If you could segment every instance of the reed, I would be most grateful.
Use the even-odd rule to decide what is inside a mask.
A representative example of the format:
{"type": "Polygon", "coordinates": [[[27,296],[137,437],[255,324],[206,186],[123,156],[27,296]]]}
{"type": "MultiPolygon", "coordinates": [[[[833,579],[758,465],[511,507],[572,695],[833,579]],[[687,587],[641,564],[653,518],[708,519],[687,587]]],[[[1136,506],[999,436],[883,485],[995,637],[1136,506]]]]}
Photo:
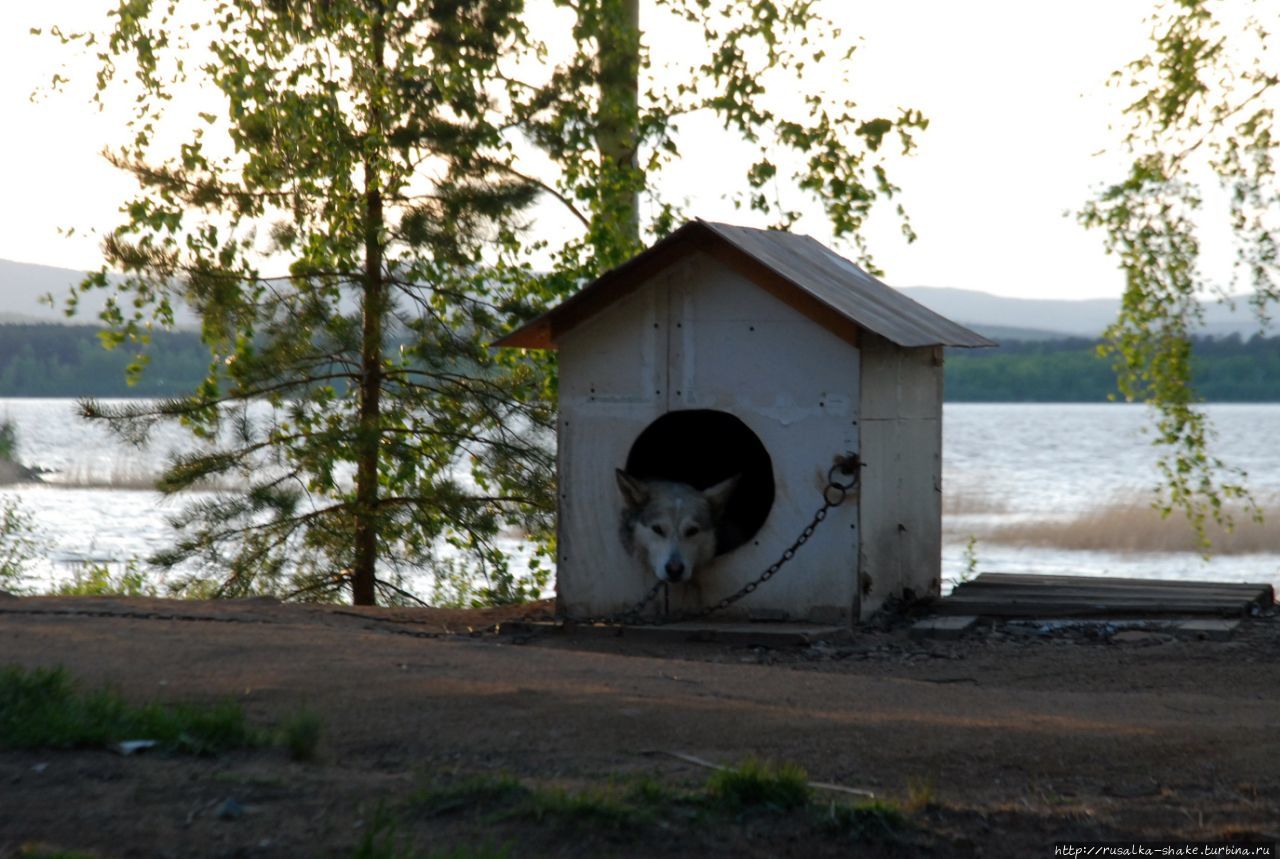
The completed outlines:
{"type": "MultiPolygon", "coordinates": [[[[1147,502],[1134,499],[1112,502],[1069,518],[1013,523],[991,527],[979,535],[984,542],[1007,545],[1079,550],[1127,552],[1202,552],[1194,527],[1185,518],[1175,514],[1164,517],[1147,502]]],[[[1229,554],[1280,553],[1280,517],[1266,517],[1262,523],[1254,522],[1245,509],[1228,509],[1235,526],[1229,530],[1211,522],[1206,525],[1211,554],[1229,554]]]]}
{"type": "Polygon", "coordinates": [[[949,516],[1005,514],[1012,512],[1009,502],[1002,498],[997,498],[979,491],[944,492],[943,505],[943,514],[949,516]]]}

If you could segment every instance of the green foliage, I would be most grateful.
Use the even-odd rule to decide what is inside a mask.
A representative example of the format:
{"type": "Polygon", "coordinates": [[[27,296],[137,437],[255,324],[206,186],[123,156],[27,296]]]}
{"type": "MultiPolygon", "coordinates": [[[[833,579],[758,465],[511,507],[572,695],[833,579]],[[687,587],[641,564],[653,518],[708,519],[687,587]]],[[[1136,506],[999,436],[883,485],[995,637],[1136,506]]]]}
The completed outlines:
{"type": "Polygon", "coordinates": [[[679,217],[675,206],[655,199],[643,224],[639,198],[664,166],[679,158],[679,118],[710,113],[756,152],[737,202],[777,226],[792,227],[802,215],[779,176],[822,206],[835,233],[866,251],[861,232],[873,207],[897,194],[885,165],[891,141],[908,153],[927,120],[909,108],[892,117],[866,115],[832,83],[846,83],[852,45],[808,3],[658,0],[657,14],[702,36],[709,52],[658,78],[640,30],[638,0],[553,0],[571,19],[571,40],[535,36],[541,10],[516,1],[388,3],[346,0],[314,4],[219,0],[199,8],[119,0],[108,34],[56,35],[98,51],[97,102],[126,98],[134,107],[127,143],[108,151],[109,160],[138,179],[139,193],[121,207],[126,219],[103,243],[109,262],[75,293],[108,290],[104,344],[134,349],[129,378],[145,378],[143,355],[182,299],[198,313],[210,364],[194,392],[150,406],[84,405],[83,413],[139,440],[156,420],[177,420],[217,447],[177,459],[160,485],[175,493],[213,476],[240,475],[251,485],[245,493],[204,499],[175,518],[178,543],[153,561],[192,569],[187,586],[214,597],[269,593],[308,599],[413,599],[402,587],[404,573],[440,569],[453,601],[505,602],[539,595],[550,573],[555,369],[551,355],[490,354],[486,343],[634,253],[645,238],[668,234],[679,217]],[[523,239],[521,210],[540,193],[562,203],[581,228],[562,241],[523,239]],[[183,134],[167,123],[166,108],[193,84],[223,102],[183,134]],[[518,530],[541,544],[532,582],[518,580],[496,541],[503,528],[518,530]],[[775,109],[764,88],[790,89],[810,79],[793,111],[775,109]],[[446,564],[461,555],[472,565],[461,578],[446,564]],[[270,415],[250,417],[250,402],[268,402],[270,415]],[[550,259],[550,269],[534,270],[532,258],[550,259]]]}
{"type": "Polygon", "coordinates": [[[26,583],[27,569],[31,562],[37,558],[43,548],[43,543],[35,534],[35,522],[32,514],[23,507],[17,496],[0,495],[0,589],[17,594],[23,593],[29,589],[26,583]]]}
{"type": "Polygon", "coordinates": [[[93,563],[77,566],[73,571],[72,580],[58,585],[54,592],[57,596],[100,596],[151,597],[156,596],[158,592],[136,560],[130,559],[117,573],[113,572],[109,563],[93,563]]]}
{"type": "MultiPolygon", "coordinates": [[[[17,436],[16,427],[9,418],[0,419],[0,461],[16,462],[17,452],[17,436]]],[[[4,327],[0,327],[1,333],[4,327]]]]}
{"type": "Polygon", "coordinates": [[[806,806],[813,795],[805,770],[794,763],[775,765],[752,758],[742,762],[739,766],[716,771],[708,780],[706,792],[725,808],[733,811],[754,808],[765,808],[777,811],[790,811],[806,806]]]}
{"type": "Polygon", "coordinates": [[[1121,313],[1107,333],[1103,353],[1112,360],[1122,396],[1148,402],[1155,406],[1157,440],[1164,450],[1159,462],[1163,478],[1162,510],[1183,510],[1203,537],[1206,520],[1228,522],[1224,500],[1247,497],[1240,473],[1227,470],[1209,451],[1213,431],[1200,408],[1193,380],[1190,334],[1202,313],[1196,299],[1207,290],[1226,290],[1246,279],[1259,312],[1279,296],[1280,184],[1277,180],[1275,118],[1280,102],[1280,65],[1266,49],[1273,16],[1264,4],[1242,4],[1238,9],[1217,0],[1181,0],[1161,5],[1150,18],[1150,51],[1113,75],[1114,84],[1136,94],[1124,112],[1129,123],[1121,143],[1131,159],[1128,175],[1101,190],[1079,213],[1081,224],[1104,231],[1107,251],[1116,256],[1127,278],[1121,313]],[[1228,228],[1237,256],[1230,283],[1201,267],[1202,236],[1208,224],[1205,214],[1206,178],[1217,185],[1228,209],[1228,228]],[[1263,10],[1252,17],[1247,8],[1263,10]]]}
{"type": "Polygon", "coordinates": [[[18,667],[0,668],[0,747],[14,749],[97,747],[126,740],[154,740],[171,751],[205,756],[231,749],[261,745],[261,738],[246,726],[241,708],[232,702],[210,706],[149,704],[135,707],[110,690],[80,691],[63,668],[25,670],[18,667]]]}
{"type": "MultiPolygon", "coordinates": [[[[525,137],[546,153],[558,167],[554,180],[541,183],[583,224],[583,235],[553,250],[557,264],[540,287],[557,295],[631,256],[644,233],[664,236],[681,217],[673,204],[653,198],[651,222],[639,229],[638,202],[664,167],[682,158],[678,134],[682,117],[709,115],[752,152],[743,190],[729,192],[736,206],[755,211],[777,228],[793,227],[801,218],[797,191],[820,203],[836,236],[852,240],[869,263],[861,232],[875,203],[892,200],[898,189],[889,178],[884,159],[891,139],[906,153],[928,122],[919,111],[903,107],[892,117],[866,115],[848,95],[854,43],[813,4],[759,0],[750,4],[701,0],[662,0],[645,9],[645,22],[656,32],[676,32],[706,43],[707,53],[675,60],[658,75],[639,25],[639,0],[556,0],[556,5],[572,12],[573,49],[565,56],[538,46],[551,70],[542,80],[516,79],[506,91],[525,137]],[[782,101],[768,97],[774,91],[796,92],[799,98],[782,101]]],[[[896,206],[905,234],[913,236],[903,208],[896,206]]]]}

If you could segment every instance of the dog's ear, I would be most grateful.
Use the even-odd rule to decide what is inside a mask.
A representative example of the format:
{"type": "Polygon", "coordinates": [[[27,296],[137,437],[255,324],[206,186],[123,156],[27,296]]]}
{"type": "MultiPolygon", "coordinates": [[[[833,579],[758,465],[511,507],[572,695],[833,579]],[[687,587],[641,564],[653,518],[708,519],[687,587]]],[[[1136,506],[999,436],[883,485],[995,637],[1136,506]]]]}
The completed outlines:
{"type": "Polygon", "coordinates": [[[647,482],[628,474],[621,469],[616,469],[616,475],[618,486],[628,507],[635,509],[643,507],[650,499],[650,490],[647,482]]]}
{"type": "Polygon", "coordinates": [[[718,516],[724,509],[730,497],[736,488],[741,478],[742,474],[737,474],[704,490],[703,495],[708,501],[714,514],[718,516]]]}

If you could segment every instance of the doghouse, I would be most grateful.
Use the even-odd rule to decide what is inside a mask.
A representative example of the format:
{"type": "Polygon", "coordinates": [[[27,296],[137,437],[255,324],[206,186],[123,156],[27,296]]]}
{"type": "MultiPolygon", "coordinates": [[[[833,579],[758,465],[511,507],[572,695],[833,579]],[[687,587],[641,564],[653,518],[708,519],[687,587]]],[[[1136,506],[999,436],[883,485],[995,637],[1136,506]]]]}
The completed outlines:
{"type": "Polygon", "coordinates": [[[821,505],[830,470],[840,456],[857,455],[859,484],[772,579],[724,611],[723,616],[842,622],[864,619],[891,596],[937,596],[940,587],[943,346],[983,347],[994,343],[901,295],[812,238],[696,220],[689,223],[494,345],[559,350],[557,597],[561,612],[590,617],[628,610],[652,587],[655,577],[625,551],[619,535],[620,497],[614,470],[706,487],[739,473],[741,478],[726,510],[740,537],[688,583],[670,585],[666,598],[673,614],[712,605],[760,575],[799,535],[821,505]]]}

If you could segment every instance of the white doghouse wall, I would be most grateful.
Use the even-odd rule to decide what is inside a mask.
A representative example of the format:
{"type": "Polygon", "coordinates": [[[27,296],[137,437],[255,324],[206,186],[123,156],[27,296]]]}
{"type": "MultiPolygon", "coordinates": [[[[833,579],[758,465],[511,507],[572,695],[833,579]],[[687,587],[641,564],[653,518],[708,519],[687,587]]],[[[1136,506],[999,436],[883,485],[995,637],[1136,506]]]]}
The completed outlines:
{"type": "Polygon", "coordinates": [[[940,595],[941,569],[943,347],[901,348],[874,334],[863,332],[859,339],[862,371],[861,433],[863,469],[861,477],[860,616],[864,619],[888,598],[909,593],[917,598],[940,595]]]}
{"type": "Polygon", "coordinates": [[[653,585],[653,574],[625,552],[618,533],[622,502],[613,473],[627,462],[633,443],[650,424],[671,410],[708,409],[732,413],[760,439],[772,460],[776,496],[765,523],[750,541],[695,572],[691,583],[670,586],[671,610],[693,609],[716,602],[758,576],[798,536],[822,502],[822,491],[835,456],[848,451],[860,454],[864,462],[861,490],[834,511],[776,577],[725,613],[734,617],[762,611],[827,622],[865,617],[887,597],[909,587],[919,596],[937,591],[940,536],[941,359],[937,348],[903,350],[868,332],[849,338],[837,335],[706,253],[696,252],[678,261],[558,339],[560,378],[558,593],[561,611],[579,615],[607,614],[629,608],[653,585]]]}

